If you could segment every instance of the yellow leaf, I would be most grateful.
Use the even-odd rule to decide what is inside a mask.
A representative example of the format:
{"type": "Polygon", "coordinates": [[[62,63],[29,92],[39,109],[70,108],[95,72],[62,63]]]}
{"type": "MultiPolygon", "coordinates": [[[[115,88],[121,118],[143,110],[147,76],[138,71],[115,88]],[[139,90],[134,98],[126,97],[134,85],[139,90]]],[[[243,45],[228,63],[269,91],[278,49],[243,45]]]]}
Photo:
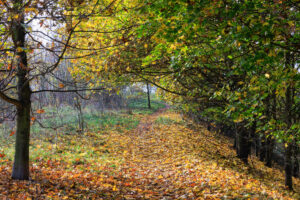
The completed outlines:
{"type": "Polygon", "coordinates": [[[266,78],[270,78],[270,76],[267,72],[265,75],[266,78]]]}
{"type": "Polygon", "coordinates": [[[16,51],[18,52],[22,52],[23,50],[23,48],[19,47],[17,47],[16,51]]]}
{"type": "Polygon", "coordinates": [[[170,47],[170,49],[175,50],[177,48],[175,44],[172,44],[170,47]]]}
{"type": "Polygon", "coordinates": [[[234,120],[235,123],[238,123],[243,121],[244,120],[242,116],[238,117],[240,118],[234,120]]]}

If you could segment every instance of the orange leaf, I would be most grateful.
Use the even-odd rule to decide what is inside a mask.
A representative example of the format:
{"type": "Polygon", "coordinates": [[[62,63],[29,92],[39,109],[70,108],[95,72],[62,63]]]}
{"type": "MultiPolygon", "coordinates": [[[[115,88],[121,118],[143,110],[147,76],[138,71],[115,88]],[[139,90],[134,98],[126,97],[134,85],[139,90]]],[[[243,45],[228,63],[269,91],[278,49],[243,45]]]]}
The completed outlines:
{"type": "Polygon", "coordinates": [[[45,113],[45,110],[43,109],[39,109],[35,112],[39,114],[45,113]]]}
{"type": "Polygon", "coordinates": [[[59,83],[59,88],[64,88],[65,85],[61,83],[59,83]]]}
{"type": "Polygon", "coordinates": [[[37,119],[35,117],[31,117],[31,121],[35,121],[37,119]]]}
{"type": "Polygon", "coordinates": [[[5,156],[5,154],[4,153],[0,153],[0,158],[6,157],[5,156]]]}
{"type": "Polygon", "coordinates": [[[15,133],[15,131],[11,131],[10,135],[8,136],[13,136],[15,133]]]}

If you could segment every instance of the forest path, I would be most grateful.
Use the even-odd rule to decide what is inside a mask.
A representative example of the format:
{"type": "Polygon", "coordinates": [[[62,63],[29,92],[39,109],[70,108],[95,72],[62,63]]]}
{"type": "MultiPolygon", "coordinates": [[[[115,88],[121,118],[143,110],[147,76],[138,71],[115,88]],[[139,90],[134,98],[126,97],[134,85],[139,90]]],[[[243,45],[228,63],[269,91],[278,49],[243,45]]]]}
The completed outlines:
{"type": "MultiPolygon", "coordinates": [[[[147,115],[142,118],[137,128],[129,133],[130,142],[128,142],[127,151],[125,158],[125,164],[128,168],[128,170],[133,170],[132,178],[141,183],[136,185],[140,188],[140,191],[144,191],[144,195],[136,196],[133,198],[148,199],[189,199],[193,197],[192,191],[186,191],[187,185],[181,188],[178,183],[185,185],[185,180],[187,177],[181,169],[187,163],[182,163],[180,156],[182,153],[183,147],[179,138],[174,138],[174,133],[182,130],[174,123],[178,123],[182,120],[179,115],[172,113],[167,113],[167,109],[162,109],[151,115],[147,115]],[[166,120],[166,125],[162,124],[166,120]]],[[[128,195],[126,199],[131,199],[128,195]]]]}
{"type": "Polygon", "coordinates": [[[17,181],[10,178],[12,163],[8,160],[2,160],[0,167],[0,199],[20,199],[33,200],[48,199],[59,200],[63,199],[98,200],[167,200],[234,199],[299,199],[300,183],[299,179],[294,179],[294,188],[298,193],[287,191],[284,186],[284,174],[280,170],[266,167],[254,157],[250,159],[249,165],[245,165],[237,158],[229,139],[221,135],[207,131],[204,127],[182,119],[181,115],[167,108],[150,115],[148,114],[123,115],[123,117],[137,118],[141,121],[135,129],[128,129],[127,124],[116,125],[106,131],[88,132],[81,135],[62,135],[57,147],[47,142],[42,146],[44,140],[39,140],[33,151],[38,151],[47,153],[32,159],[31,172],[32,181],[17,181]],[[54,154],[49,154],[50,149],[54,154]]]}
{"type": "Polygon", "coordinates": [[[276,198],[281,197],[282,194],[268,188],[268,184],[274,184],[274,182],[282,182],[277,186],[283,188],[282,180],[271,178],[273,174],[266,174],[254,168],[246,166],[237,159],[228,139],[222,136],[209,132],[201,126],[193,129],[189,128],[180,115],[167,109],[163,109],[153,114],[144,116],[135,130],[127,133],[129,138],[124,155],[124,163],[121,169],[122,174],[130,174],[126,179],[128,185],[135,186],[135,192],[131,192],[122,195],[126,199],[161,199],[165,200],[172,199],[246,199],[250,197],[259,199],[271,197],[276,198]],[[263,178],[268,178],[270,182],[265,184],[251,175],[251,170],[255,170],[255,174],[260,173],[263,178]]]}

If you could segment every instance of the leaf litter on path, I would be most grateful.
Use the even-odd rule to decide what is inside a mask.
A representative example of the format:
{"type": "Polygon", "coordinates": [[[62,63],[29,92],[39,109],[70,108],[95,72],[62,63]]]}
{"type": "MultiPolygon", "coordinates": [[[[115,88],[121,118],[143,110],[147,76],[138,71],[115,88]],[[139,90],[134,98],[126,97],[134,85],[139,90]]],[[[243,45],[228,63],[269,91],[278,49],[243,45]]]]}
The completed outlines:
{"type": "MultiPolygon", "coordinates": [[[[202,127],[197,125],[192,129],[186,126],[179,114],[169,111],[162,111],[149,115],[143,115],[137,128],[133,130],[112,131],[99,136],[100,133],[85,133],[83,140],[77,140],[73,145],[83,145],[87,148],[93,148],[93,157],[106,155],[109,159],[102,163],[102,159],[89,161],[85,152],[78,152],[82,156],[71,162],[63,157],[52,160],[41,159],[31,164],[32,181],[15,181],[10,179],[11,167],[10,161],[0,165],[0,198],[13,199],[118,199],[159,199],[163,200],[176,199],[293,199],[299,198],[299,193],[286,190],[284,186],[284,174],[279,170],[266,167],[256,159],[252,158],[248,166],[237,159],[228,139],[218,134],[209,132],[202,127]],[[156,123],[159,117],[169,118],[168,123],[156,123]],[[105,145],[97,145],[97,139],[101,140],[101,144],[105,141],[105,145]]],[[[295,185],[295,190],[299,192],[299,179],[294,179],[295,185]]]]}

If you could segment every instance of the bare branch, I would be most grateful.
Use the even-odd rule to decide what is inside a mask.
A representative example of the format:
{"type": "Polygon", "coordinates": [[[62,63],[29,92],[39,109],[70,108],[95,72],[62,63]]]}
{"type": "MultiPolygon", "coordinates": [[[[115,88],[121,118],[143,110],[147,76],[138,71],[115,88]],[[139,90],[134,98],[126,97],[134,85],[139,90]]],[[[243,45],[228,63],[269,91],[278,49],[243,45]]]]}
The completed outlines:
{"type": "Polygon", "coordinates": [[[19,101],[8,96],[2,92],[0,90],[0,98],[7,102],[12,104],[16,106],[17,107],[21,107],[22,106],[20,102],[19,101]]]}
{"type": "Polygon", "coordinates": [[[44,90],[32,91],[32,93],[50,92],[55,93],[67,93],[74,92],[76,93],[80,91],[97,91],[104,90],[107,88],[102,87],[104,88],[91,88],[79,89],[63,90],[50,90],[52,89],[46,90],[48,89],[44,90]]]}

